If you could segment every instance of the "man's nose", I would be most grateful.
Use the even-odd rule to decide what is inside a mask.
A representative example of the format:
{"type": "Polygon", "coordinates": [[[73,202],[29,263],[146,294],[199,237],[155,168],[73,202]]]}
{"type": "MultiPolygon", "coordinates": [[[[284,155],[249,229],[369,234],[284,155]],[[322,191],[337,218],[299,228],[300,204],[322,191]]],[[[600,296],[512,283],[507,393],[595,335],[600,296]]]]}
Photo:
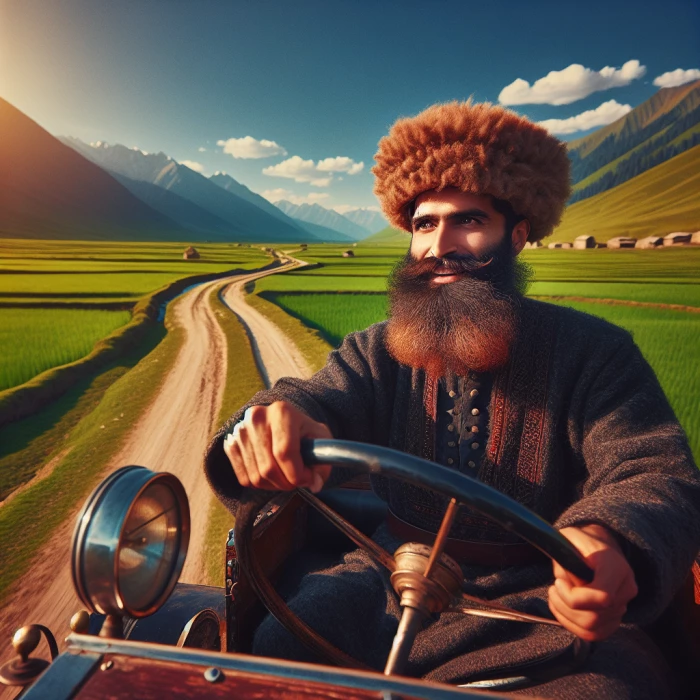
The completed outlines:
{"type": "Polygon", "coordinates": [[[457,252],[456,238],[451,232],[450,227],[443,222],[441,222],[436,229],[430,252],[435,257],[441,258],[450,253],[457,252]]]}

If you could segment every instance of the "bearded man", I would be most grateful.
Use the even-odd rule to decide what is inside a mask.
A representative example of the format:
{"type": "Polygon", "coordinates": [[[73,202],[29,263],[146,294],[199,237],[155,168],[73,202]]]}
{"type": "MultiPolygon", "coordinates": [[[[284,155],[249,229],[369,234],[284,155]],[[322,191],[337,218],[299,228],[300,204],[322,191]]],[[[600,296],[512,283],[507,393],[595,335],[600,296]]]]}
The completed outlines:
{"type": "MultiPolygon", "coordinates": [[[[627,332],[592,316],[523,297],[529,271],[516,258],[526,244],[549,235],[559,221],[570,191],[567,147],[529,120],[496,106],[467,102],[433,106],[415,117],[399,120],[378,146],[375,191],[390,222],[411,233],[410,251],[389,278],[390,319],[347,337],[322,370],[308,380],[286,378],[256,396],[227,422],[209,446],[205,472],[218,496],[234,511],[241,486],[283,491],[305,486],[315,491],[342,478],[329,467],[306,469],[300,455],[300,439],[334,437],[388,446],[429,459],[480,480],[519,501],[552,523],[576,546],[596,575],[590,584],[525,552],[507,531],[463,507],[449,533],[469,554],[460,561],[470,593],[532,614],[553,615],[563,627],[532,626],[528,631],[508,623],[445,612],[419,633],[409,660],[408,675],[461,684],[479,671],[528,663],[568,645],[572,634],[598,644],[583,666],[569,675],[520,692],[553,697],[666,697],[672,685],[660,653],[639,628],[661,614],[688,572],[700,545],[700,481],[684,434],[653,373],[627,332]]],[[[306,576],[288,604],[295,613],[342,650],[381,670],[397,628],[400,609],[385,573],[360,550],[347,554],[336,567],[306,576]]],[[[373,476],[372,487],[388,504],[389,516],[373,537],[389,551],[439,526],[447,500],[431,491],[373,476]]],[[[270,617],[257,633],[254,652],[303,660],[315,659],[270,617]]]]}

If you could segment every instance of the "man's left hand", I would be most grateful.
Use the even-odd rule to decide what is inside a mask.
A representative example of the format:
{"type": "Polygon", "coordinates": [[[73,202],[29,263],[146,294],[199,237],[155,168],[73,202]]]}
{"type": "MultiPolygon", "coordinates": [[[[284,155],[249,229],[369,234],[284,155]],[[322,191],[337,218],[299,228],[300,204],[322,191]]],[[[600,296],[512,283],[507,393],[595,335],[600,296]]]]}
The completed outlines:
{"type": "Polygon", "coordinates": [[[636,596],[638,591],[633,572],[613,534],[603,526],[591,524],[580,528],[574,527],[565,528],[560,531],[579,551],[588,565],[594,572],[594,578],[591,583],[585,583],[553,561],[555,581],[549,590],[549,608],[556,618],[570,632],[587,641],[600,641],[610,636],[616,631],[627,608],[627,603],[636,596]]]}

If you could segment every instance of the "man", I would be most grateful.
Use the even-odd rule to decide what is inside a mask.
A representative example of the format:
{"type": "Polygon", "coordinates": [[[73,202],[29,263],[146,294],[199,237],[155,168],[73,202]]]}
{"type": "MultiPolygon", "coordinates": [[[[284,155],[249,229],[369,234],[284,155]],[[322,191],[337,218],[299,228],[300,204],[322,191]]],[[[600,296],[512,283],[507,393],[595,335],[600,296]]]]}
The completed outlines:
{"type": "MultiPolygon", "coordinates": [[[[332,475],[330,466],[311,470],[303,466],[298,448],[302,437],[334,437],[386,445],[435,461],[479,479],[518,500],[551,522],[579,549],[596,576],[588,585],[556,565],[552,566],[526,556],[503,559],[514,541],[506,531],[463,507],[449,534],[494,555],[460,561],[471,593],[541,616],[548,608],[564,628],[534,626],[526,631],[513,624],[444,613],[418,634],[408,673],[453,683],[463,682],[480,669],[526,662],[567,645],[573,635],[600,643],[583,667],[570,676],[522,692],[561,697],[663,697],[671,687],[659,653],[635,625],[651,622],[666,606],[687,573],[700,543],[700,481],[685,437],[653,373],[627,332],[593,317],[524,298],[528,270],[516,259],[527,241],[541,241],[559,221],[569,193],[569,164],[565,146],[537,125],[501,107],[468,102],[432,106],[414,118],[400,119],[378,146],[375,191],[390,222],[412,233],[410,250],[389,280],[390,320],[350,336],[311,380],[283,379],[270,390],[259,393],[224,426],[210,446],[206,467],[209,481],[223,501],[233,508],[241,486],[280,490],[308,487],[317,492],[332,475]]],[[[361,552],[352,552],[335,568],[306,577],[289,604],[303,619],[347,652],[381,669],[400,613],[385,575],[361,552]]],[[[389,505],[390,517],[374,538],[391,551],[421,529],[436,532],[447,501],[433,492],[374,477],[373,488],[389,505]]],[[[270,619],[256,638],[257,652],[312,660],[270,619]]]]}

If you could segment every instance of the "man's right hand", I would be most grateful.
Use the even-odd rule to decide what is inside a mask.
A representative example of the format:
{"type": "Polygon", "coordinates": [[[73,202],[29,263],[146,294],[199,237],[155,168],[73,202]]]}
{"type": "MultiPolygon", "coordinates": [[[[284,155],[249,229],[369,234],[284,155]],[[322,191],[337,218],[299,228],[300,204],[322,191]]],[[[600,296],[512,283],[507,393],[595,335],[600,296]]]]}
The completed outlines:
{"type": "Polygon", "coordinates": [[[309,468],[303,464],[300,447],[302,438],[333,438],[332,434],[326,425],[316,422],[287,402],[279,401],[267,406],[252,406],[246,411],[242,420],[234,426],[233,432],[225,437],[224,450],[231,463],[239,483],[244,487],[251,486],[268,490],[291,490],[301,487],[308,487],[314,494],[320,490],[330,474],[331,465],[320,465],[309,468]]]}

